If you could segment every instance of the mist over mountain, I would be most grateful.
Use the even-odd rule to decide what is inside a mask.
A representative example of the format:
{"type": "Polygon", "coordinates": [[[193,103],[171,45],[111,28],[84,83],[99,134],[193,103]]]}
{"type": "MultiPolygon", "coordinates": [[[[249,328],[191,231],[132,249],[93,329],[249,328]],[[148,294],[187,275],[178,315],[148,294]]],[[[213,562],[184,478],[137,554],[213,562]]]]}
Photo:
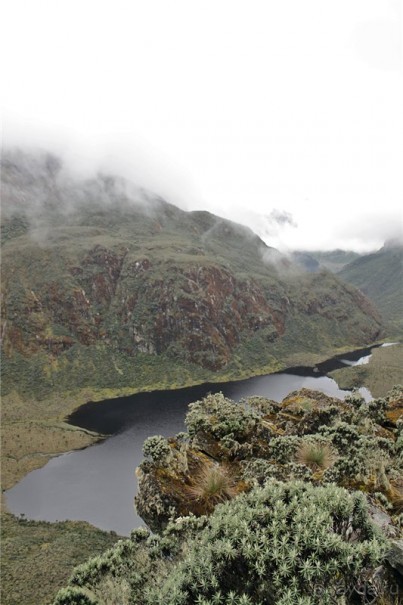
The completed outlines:
{"type": "Polygon", "coordinates": [[[380,337],[382,328],[378,314],[363,295],[325,271],[306,276],[288,257],[269,247],[248,228],[202,211],[186,212],[118,177],[103,174],[83,181],[71,176],[55,156],[44,154],[33,156],[20,151],[3,156],[2,169],[4,209],[2,223],[4,297],[3,302],[4,388],[39,394],[74,388],[144,388],[149,385],[194,382],[220,377],[237,377],[270,371],[326,355],[338,349],[365,345],[380,337]]]}
{"type": "Polygon", "coordinates": [[[397,0],[216,2],[97,0],[61,2],[13,0],[2,5],[2,49],[1,252],[1,489],[1,605],[117,605],[194,605],[202,603],[344,605],[397,605],[403,578],[402,388],[402,371],[403,113],[401,4],[397,0]],[[138,480],[137,511],[154,532],[134,528],[128,540],[121,540],[114,523],[133,513],[133,495],[138,480]],[[194,398],[182,433],[183,406],[194,398]],[[98,420],[92,426],[78,420],[89,412],[98,420]],[[11,490],[22,499],[22,508],[14,508],[11,490]],[[363,387],[371,392],[346,394],[342,390],[363,387]],[[333,396],[297,386],[334,390],[333,396]],[[279,382],[288,395],[277,403],[279,382]],[[363,354],[366,364],[346,365],[363,354]]]}

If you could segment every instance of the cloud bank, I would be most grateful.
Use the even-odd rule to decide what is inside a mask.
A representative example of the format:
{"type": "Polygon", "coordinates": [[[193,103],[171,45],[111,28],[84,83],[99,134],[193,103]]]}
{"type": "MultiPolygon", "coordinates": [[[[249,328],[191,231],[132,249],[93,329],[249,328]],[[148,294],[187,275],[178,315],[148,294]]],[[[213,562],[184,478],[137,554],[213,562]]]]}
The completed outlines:
{"type": "Polygon", "coordinates": [[[77,172],[114,172],[186,209],[205,209],[250,226],[270,244],[284,248],[327,249],[338,247],[367,250],[378,246],[402,225],[403,97],[399,4],[393,0],[341,0],[334,4],[319,0],[272,2],[257,0],[252,6],[241,0],[193,3],[184,0],[137,2],[98,0],[62,2],[13,0],[4,8],[1,44],[7,60],[4,65],[2,102],[4,119],[3,145],[37,145],[62,153],[77,172]]]}

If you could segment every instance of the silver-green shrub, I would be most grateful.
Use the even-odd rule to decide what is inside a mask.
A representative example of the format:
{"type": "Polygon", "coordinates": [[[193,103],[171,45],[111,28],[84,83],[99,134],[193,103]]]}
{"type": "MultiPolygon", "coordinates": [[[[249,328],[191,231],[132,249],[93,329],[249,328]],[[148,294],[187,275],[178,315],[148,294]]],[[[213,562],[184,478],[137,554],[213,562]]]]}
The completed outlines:
{"type": "Polygon", "coordinates": [[[146,459],[151,459],[151,461],[157,464],[161,464],[168,460],[171,450],[166,438],[160,435],[156,435],[148,438],[144,441],[143,448],[143,453],[146,459]]]}
{"type": "MultiPolygon", "coordinates": [[[[225,605],[230,603],[257,605],[291,604],[322,605],[337,603],[338,595],[345,595],[345,603],[359,602],[359,592],[368,592],[372,572],[382,561],[388,544],[370,521],[365,496],[357,492],[352,493],[333,485],[318,487],[298,481],[283,483],[270,479],[266,484],[217,507],[210,517],[178,518],[161,535],[134,534],[133,539],[121,542],[91,569],[91,565],[83,566],[72,577],[72,584],[88,591],[93,600],[102,604],[100,573],[116,580],[123,570],[131,586],[130,604],[137,605],[225,605]]],[[[60,592],[54,605],[70,605],[70,601],[63,601],[60,592]]]]}

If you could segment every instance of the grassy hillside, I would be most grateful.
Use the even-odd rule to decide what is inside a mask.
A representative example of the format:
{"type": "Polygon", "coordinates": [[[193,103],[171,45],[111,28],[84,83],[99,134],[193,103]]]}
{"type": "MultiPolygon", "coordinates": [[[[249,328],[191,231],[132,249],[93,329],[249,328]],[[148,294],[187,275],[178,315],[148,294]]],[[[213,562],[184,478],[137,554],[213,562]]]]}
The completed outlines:
{"type": "Polygon", "coordinates": [[[388,324],[388,329],[391,334],[403,335],[403,245],[396,244],[385,245],[382,249],[375,253],[363,256],[346,265],[338,274],[344,280],[359,288],[377,307],[388,324]]]}
{"type": "Polygon", "coordinates": [[[50,156],[32,157],[16,154],[4,158],[2,175],[4,192],[2,333],[4,346],[3,389],[5,396],[15,388],[22,397],[42,398],[75,389],[138,389],[210,379],[216,376],[232,377],[282,368],[296,356],[325,355],[340,348],[359,346],[373,341],[381,335],[381,324],[376,312],[364,297],[328,273],[309,275],[296,272],[288,260],[267,246],[248,229],[204,212],[185,212],[165,202],[130,187],[125,181],[109,176],[82,182],[65,177],[58,162],[50,156]]]}
{"type": "Polygon", "coordinates": [[[100,554],[113,545],[119,538],[116,534],[101,531],[84,522],[47,523],[18,519],[4,512],[1,518],[1,564],[2,568],[1,599],[2,605],[48,605],[58,589],[66,583],[74,566],[84,563],[88,557],[100,554]]]}

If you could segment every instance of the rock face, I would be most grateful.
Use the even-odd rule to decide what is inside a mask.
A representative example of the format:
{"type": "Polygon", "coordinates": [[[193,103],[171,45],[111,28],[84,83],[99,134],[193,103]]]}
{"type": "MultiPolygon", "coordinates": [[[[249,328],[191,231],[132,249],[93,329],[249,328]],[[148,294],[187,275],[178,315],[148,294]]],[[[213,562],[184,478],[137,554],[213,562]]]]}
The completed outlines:
{"type": "Polygon", "coordinates": [[[238,377],[241,368],[250,375],[262,369],[275,370],[306,356],[331,352],[338,347],[357,347],[375,341],[382,331],[379,315],[362,294],[326,272],[304,275],[278,253],[275,267],[266,260],[269,247],[248,229],[205,212],[186,212],[134,188],[121,179],[101,176],[89,181],[72,180],[53,156],[29,156],[18,151],[4,156],[2,163],[3,195],[3,266],[2,333],[4,348],[3,388],[41,395],[56,389],[130,387],[143,388],[156,383],[184,383],[189,376],[203,382],[218,372],[227,377],[238,377]]]}
{"type": "Polygon", "coordinates": [[[401,586],[403,586],[403,539],[400,540],[392,541],[390,550],[387,556],[387,560],[391,566],[399,575],[401,586]]]}

